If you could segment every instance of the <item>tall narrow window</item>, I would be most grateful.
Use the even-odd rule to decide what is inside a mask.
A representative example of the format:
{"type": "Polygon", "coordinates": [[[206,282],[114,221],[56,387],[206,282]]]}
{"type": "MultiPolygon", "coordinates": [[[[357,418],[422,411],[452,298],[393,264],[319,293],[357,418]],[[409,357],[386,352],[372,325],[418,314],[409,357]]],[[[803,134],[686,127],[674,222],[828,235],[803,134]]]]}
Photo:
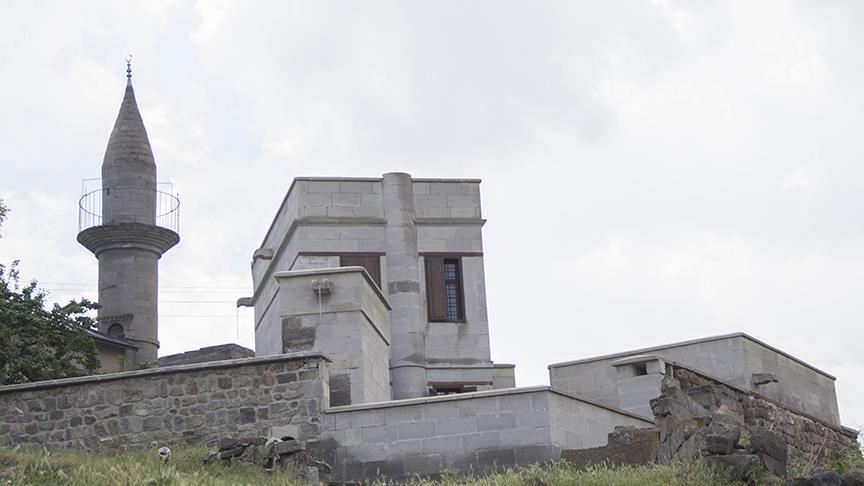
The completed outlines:
{"type": "Polygon", "coordinates": [[[461,260],[457,258],[449,258],[433,256],[425,256],[425,261],[428,313],[429,321],[464,321],[464,311],[461,268],[461,260]]]}
{"type": "Polygon", "coordinates": [[[452,321],[461,319],[459,292],[458,288],[460,287],[459,276],[459,260],[453,259],[445,259],[443,267],[444,273],[444,277],[445,299],[447,311],[447,320],[452,321]]]}

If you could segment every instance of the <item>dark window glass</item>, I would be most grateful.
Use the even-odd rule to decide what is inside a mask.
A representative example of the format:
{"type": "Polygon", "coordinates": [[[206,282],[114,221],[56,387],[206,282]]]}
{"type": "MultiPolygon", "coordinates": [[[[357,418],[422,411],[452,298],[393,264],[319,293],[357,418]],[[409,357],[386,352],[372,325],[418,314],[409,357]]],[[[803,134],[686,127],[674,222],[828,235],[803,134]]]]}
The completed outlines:
{"type": "Polygon", "coordinates": [[[434,396],[438,396],[473,392],[477,391],[477,386],[462,386],[454,384],[452,385],[435,385],[430,388],[430,395],[434,396]]]}
{"type": "Polygon", "coordinates": [[[447,319],[453,321],[461,319],[458,286],[459,286],[458,275],[459,260],[444,260],[444,277],[445,299],[447,310],[447,319]]]}

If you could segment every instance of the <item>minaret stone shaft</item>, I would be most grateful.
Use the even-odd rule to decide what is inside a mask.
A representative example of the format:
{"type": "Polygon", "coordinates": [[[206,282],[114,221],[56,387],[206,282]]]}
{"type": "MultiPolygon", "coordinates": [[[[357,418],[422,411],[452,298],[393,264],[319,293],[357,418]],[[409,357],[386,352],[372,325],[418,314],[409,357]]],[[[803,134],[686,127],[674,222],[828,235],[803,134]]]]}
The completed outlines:
{"type": "Polygon", "coordinates": [[[162,254],[180,241],[176,226],[166,225],[161,222],[166,211],[179,211],[179,202],[174,197],[157,191],[156,164],[136,101],[130,73],[121,107],[109,139],[102,166],[101,213],[96,215],[95,225],[83,229],[78,235],[77,240],[97,257],[99,266],[98,300],[101,307],[98,312],[99,330],[112,335],[125,337],[139,348],[131,357],[133,365],[154,364],[157,358],[158,342],[158,261],[162,254]],[[169,204],[164,204],[165,195],[169,200],[169,204]]]}

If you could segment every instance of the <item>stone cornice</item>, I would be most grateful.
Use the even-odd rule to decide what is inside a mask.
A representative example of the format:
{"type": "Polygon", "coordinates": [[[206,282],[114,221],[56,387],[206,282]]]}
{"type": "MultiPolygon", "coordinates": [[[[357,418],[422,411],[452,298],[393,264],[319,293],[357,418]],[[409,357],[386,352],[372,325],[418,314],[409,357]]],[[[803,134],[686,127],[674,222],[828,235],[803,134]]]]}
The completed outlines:
{"type": "Polygon", "coordinates": [[[487,220],[480,218],[415,218],[414,223],[419,226],[440,226],[463,225],[475,225],[484,226],[487,220]]]}
{"type": "Polygon", "coordinates": [[[134,248],[152,252],[160,256],[179,242],[180,237],[175,231],[158,226],[139,223],[118,223],[91,227],[80,232],[77,237],[78,242],[88,249],[98,258],[101,253],[110,249],[117,249],[134,248]]]}

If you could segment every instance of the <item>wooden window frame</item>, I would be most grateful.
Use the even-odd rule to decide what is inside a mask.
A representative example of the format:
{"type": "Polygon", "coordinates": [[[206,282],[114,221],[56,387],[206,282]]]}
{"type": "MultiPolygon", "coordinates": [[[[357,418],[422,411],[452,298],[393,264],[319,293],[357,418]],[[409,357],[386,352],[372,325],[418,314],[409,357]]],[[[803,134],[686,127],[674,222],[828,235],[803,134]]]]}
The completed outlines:
{"type": "Polygon", "coordinates": [[[464,286],[464,277],[462,255],[446,254],[425,254],[424,259],[424,269],[426,284],[427,316],[427,322],[439,322],[462,323],[467,322],[465,309],[464,286]],[[449,261],[456,261],[456,284],[458,311],[459,317],[451,320],[447,314],[446,301],[446,283],[443,270],[444,264],[449,261]],[[436,291],[438,295],[433,295],[436,291]]]}
{"type": "Polygon", "coordinates": [[[381,255],[374,253],[347,252],[339,254],[339,267],[354,266],[360,266],[364,268],[376,284],[381,290],[381,255]],[[369,266],[362,263],[356,264],[349,262],[346,265],[346,259],[374,259],[374,270],[370,270],[369,266]]]}

